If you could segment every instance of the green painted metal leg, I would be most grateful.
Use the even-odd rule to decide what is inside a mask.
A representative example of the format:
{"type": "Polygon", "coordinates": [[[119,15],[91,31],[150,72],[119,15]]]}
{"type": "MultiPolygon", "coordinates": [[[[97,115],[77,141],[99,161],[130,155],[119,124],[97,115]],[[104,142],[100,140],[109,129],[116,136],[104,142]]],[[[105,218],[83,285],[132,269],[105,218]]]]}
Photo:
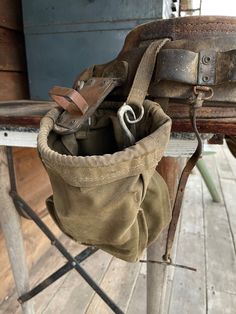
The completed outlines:
{"type": "Polygon", "coordinates": [[[207,187],[209,192],[211,195],[213,202],[218,202],[218,204],[221,200],[220,194],[219,193],[215,185],[209,172],[203,159],[202,157],[201,159],[199,159],[197,163],[197,167],[207,187]]]}

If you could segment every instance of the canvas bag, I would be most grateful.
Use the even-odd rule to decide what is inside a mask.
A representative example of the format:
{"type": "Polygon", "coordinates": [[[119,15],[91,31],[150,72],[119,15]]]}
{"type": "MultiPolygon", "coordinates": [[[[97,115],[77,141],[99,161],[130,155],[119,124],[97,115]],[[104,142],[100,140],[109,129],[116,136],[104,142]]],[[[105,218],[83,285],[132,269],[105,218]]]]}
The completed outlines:
{"type": "Polygon", "coordinates": [[[144,99],[152,74],[152,68],[149,74],[149,82],[139,83],[144,69],[143,65],[138,71],[133,86],[143,86],[142,97],[135,97],[132,87],[130,96],[135,98],[144,107],[144,116],[136,125],[136,144],[122,150],[124,138],[117,117],[117,110],[123,104],[106,102],[93,114],[91,124],[84,139],[80,139],[81,130],[72,135],[73,140],[66,141],[66,136],[57,135],[52,129],[61,111],[56,108],[52,109],[41,121],[40,130],[38,138],[38,148],[40,156],[49,176],[54,194],[47,201],[47,207],[54,220],[63,232],[75,240],[81,243],[98,247],[117,257],[130,262],[137,261],[145,248],[151,243],[168,224],[171,218],[171,211],[168,190],[164,181],[155,169],[163,154],[169,139],[171,124],[170,118],[166,115],[158,104],[152,101],[144,99]],[[76,156],[71,153],[71,146],[73,151],[77,150],[76,156]]]}

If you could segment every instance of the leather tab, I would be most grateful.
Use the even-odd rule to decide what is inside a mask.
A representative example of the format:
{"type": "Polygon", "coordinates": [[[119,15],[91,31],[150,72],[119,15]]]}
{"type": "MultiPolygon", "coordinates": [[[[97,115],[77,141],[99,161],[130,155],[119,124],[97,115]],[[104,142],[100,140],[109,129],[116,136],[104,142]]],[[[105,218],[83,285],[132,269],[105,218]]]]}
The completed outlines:
{"type": "Polygon", "coordinates": [[[49,94],[54,101],[60,106],[72,114],[79,115],[83,115],[87,111],[89,106],[85,99],[84,99],[82,95],[75,90],[71,88],[60,87],[58,86],[54,86],[49,92],[49,94]]]}
{"type": "MultiPolygon", "coordinates": [[[[96,78],[94,77],[85,82],[82,89],[78,92],[72,89],[65,89],[70,91],[69,95],[72,102],[63,104],[65,107],[62,106],[65,110],[58,118],[54,126],[54,132],[61,134],[71,134],[76,132],[80,127],[95,111],[105,98],[116,86],[120,85],[120,80],[112,78],[96,78]],[[85,108],[87,103],[87,109],[85,108]],[[71,90],[74,91],[72,94],[71,90]]],[[[67,91],[64,91],[63,98],[68,97],[67,91]]],[[[59,91],[61,92],[61,87],[59,91]]]]}

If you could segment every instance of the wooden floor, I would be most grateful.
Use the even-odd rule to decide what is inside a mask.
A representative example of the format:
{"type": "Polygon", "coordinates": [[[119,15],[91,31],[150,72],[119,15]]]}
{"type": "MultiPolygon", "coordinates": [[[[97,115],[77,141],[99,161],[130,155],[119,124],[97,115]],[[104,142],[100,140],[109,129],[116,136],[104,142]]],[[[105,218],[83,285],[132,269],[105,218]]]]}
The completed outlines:
{"type": "MultiPolygon", "coordinates": [[[[213,203],[209,194],[197,170],[192,173],[187,186],[175,250],[174,262],[196,268],[196,272],[180,268],[169,267],[168,272],[165,298],[163,305],[162,314],[236,314],[236,308],[236,161],[225,147],[217,146],[211,146],[217,153],[213,155],[203,156],[221,195],[221,203],[213,203]]],[[[100,285],[119,305],[125,313],[132,314],[146,313],[146,265],[141,263],[129,264],[112,257],[101,251],[99,251],[83,263],[84,268],[89,272],[100,285]]],[[[82,313],[93,314],[105,314],[111,312],[103,302],[73,270],[35,298],[36,313],[52,314],[78,314],[82,313]]],[[[63,260],[53,247],[48,248],[37,262],[32,264],[31,273],[31,282],[33,286],[58,267],[63,264],[63,260]]],[[[20,313],[20,309],[16,301],[16,295],[14,291],[6,295],[0,306],[0,312],[5,314],[20,313]]],[[[62,240],[73,254],[77,254],[83,248],[62,235],[62,240]]],[[[30,239],[31,243],[29,247],[33,250],[37,248],[37,237],[30,239]]],[[[49,217],[45,217],[45,221],[49,223],[49,217]]]]}

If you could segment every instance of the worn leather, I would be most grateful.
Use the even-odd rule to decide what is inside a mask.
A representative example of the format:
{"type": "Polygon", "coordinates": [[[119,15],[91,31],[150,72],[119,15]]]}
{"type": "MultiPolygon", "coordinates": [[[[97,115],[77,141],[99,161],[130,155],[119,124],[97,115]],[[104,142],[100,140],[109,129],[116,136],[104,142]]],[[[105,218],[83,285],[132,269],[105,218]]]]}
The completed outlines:
{"type": "Polygon", "coordinates": [[[128,74],[126,82],[112,93],[112,97],[126,98],[130,89],[136,70],[147,47],[153,41],[162,38],[170,38],[172,41],[165,45],[157,58],[156,70],[150,85],[148,93],[150,97],[159,97],[179,99],[183,102],[188,102],[193,96],[193,85],[214,85],[214,95],[210,101],[212,102],[221,101],[234,103],[236,94],[236,84],[234,84],[236,75],[236,56],[235,52],[236,46],[236,18],[232,17],[200,16],[193,16],[166,20],[160,20],[144,24],[137,27],[128,34],[123,47],[116,59],[106,64],[93,66],[92,72],[90,69],[83,72],[79,78],[82,80],[87,78],[92,75],[96,77],[103,76],[108,76],[112,73],[106,69],[113,69],[113,63],[120,61],[125,61],[128,65],[128,74]],[[211,81],[207,82],[203,82],[199,73],[199,66],[201,62],[200,51],[212,51],[216,52],[216,59],[215,74],[211,81]]]}

